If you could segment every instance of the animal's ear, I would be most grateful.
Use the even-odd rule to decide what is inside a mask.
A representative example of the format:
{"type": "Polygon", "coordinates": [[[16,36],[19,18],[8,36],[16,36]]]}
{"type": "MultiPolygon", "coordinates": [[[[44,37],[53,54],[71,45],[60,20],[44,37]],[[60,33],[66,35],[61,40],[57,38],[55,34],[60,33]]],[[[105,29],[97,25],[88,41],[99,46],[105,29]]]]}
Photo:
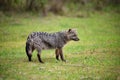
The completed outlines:
{"type": "Polygon", "coordinates": [[[69,29],[68,32],[71,32],[72,30],[73,29],[69,29]]]}

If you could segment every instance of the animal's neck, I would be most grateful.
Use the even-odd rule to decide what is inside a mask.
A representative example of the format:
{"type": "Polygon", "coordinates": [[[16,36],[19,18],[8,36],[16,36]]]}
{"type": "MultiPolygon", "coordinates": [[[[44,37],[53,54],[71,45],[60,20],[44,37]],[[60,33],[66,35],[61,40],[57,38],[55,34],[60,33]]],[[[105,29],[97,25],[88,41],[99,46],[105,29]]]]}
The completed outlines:
{"type": "Polygon", "coordinates": [[[69,41],[67,35],[67,33],[66,32],[62,32],[61,35],[61,37],[64,43],[67,43],[69,41]]]}

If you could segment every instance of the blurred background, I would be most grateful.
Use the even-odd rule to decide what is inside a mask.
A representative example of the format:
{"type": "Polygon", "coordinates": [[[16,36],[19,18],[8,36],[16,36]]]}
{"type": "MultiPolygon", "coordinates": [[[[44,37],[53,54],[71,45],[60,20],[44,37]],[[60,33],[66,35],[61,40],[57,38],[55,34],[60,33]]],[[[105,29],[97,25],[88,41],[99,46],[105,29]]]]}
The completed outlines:
{"type": "Polygon", "coordinates": [[[71,16],[82,17],[88,17],[90,13],[90,12],[94,13],[94,11],[109,11],[111,10],[117,12],[115,13],[120,13],[120,0],[0,0],[0,14],[1,16],[2,12],[16,12],[20,13],[27,12],[33,12],[38,14],[42,16],[46,16],[52,13],[52,14],[59,15],[71,16]]]}

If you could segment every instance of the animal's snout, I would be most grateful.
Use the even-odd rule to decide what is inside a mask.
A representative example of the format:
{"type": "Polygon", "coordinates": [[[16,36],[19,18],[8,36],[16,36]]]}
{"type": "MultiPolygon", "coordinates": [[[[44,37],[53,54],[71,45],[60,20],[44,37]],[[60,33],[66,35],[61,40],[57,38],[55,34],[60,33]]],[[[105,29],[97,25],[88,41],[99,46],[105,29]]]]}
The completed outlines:
{"type": "Polygon", "coordinates": [[[79,41],[81,39],[77,38],[76,37],[76,41],[79,41]]]}
{"type": "Polygon", "coordinates": [[[72,39],[75,41],[79,41],[81,39],[77,38],[72,39]]]}

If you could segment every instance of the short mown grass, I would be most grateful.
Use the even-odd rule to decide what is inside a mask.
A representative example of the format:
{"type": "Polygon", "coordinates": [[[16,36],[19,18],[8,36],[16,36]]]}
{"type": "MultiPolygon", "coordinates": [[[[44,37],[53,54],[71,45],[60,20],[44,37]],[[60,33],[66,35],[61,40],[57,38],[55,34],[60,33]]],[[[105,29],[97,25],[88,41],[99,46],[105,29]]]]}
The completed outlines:
{"type": "Polygon", "coordinates": [[[119,80],[120,78],[120,15],[115,13],[106,13],[102,12],[104,13],[95,13],[90,15],[90,17],[82,18],[71,17],[57,16],[52,16],[46,17],[44,18],[39,16],[33,15],[32,16],[27,14],[23,15],[24,14],[18,15],[6,16],[2,16],[0,20],[0,80],[119,80]],[[71,41],[64,47],[64,55],[67,62],[58,61],[55,59],[55,55],[54,50],[50,50],[42,51],[42,58],[45,63],[46,64],[42,64],[37,60],[36,51],[33,53],[32,62],[28,62],[28,60],[25,51],[25,45],[26,39],[29,33],[37,31],[53,32],[70,29],[68,28],[76,28],[78,31],[78,35],[81,41],[77,42],[71,41]]]}

